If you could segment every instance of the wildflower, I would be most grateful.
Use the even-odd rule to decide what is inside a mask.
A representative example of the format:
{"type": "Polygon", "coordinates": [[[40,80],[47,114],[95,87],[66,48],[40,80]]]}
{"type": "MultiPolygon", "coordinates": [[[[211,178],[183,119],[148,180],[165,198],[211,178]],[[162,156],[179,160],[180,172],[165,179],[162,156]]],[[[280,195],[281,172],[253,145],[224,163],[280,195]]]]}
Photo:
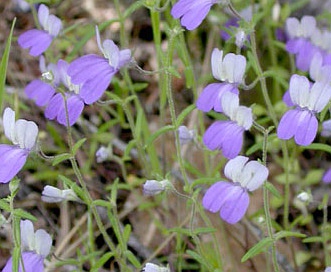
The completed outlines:
{"type": "Polygon", "coordinates": [[[189,30],[193,30],[199,26],[205,18],[214,4],[223,2],[223,0],[180,0],[172,7],[171,14],[175,19],[181,18],[181,24],[189,30]]]}
{"type": "Polygon", "coordinates": [[[69,200],[73,201],[78,200],[78,198],[74,191],[71,189],[69,189],[61,190],[55,187],[47,185],[47,186],[44,187],[41,198],[42,200],[43,201],[49,203],[56,203],[61,202],[65,200],[69,200]]]}
{"type": "Polygon", "coordinates": [[[84,108],[84,103],[82,98],[80,92],[81,87],[72,83],[70,78],[67,73],[69,65],[65,60],[59,60],[57,66],[58,71],[60,80],[65,87],[67,91],[65,94],[57,93],[50,99],[48,104],[45,110],[45,117],[51,120],[55,119],[61,124],[65,126],[67,125],[67,117],[70,126],[74,125],[81,114],[84,108]]]}
{"type": "Polygon", "coordinates": [[[231,119],[228,121],[217,121],[212,124],[206,131],[203,137],[203,142],[209,149],[214,150],[218,149],[222,150],[223,154],[226,158],[231,159],[237,156],[242,148],[243,140],[243,134],[245,130],[249,130],[252,125],[253,121],[252,110],[244,106],[239,106],[239,100],[238,96],[230,92],[226,92],[222,97],[221,103],[223,108],[224,114],[228,116],[231,119]]]}
{"type": "Polygon", "coordinates": [[[147,272],[170,272],[170,271],[169,267],[162,267],[152,263],[146,263],[146,264],[142,271],[147,272]]]}
{"type": "Polygon", "coordinates": [[[328,84],[329,83],[331,82],[331,65],[324,65],[323,62],[323,57],[321,53],[317,52],[318,53],[315,53],[313,58],[312,59],[310,64],[309,71],[310,78],[316,81],[328,84]]]}
{"type": "Polygon", "coordinates": [[[0,183],[7,183],[21,170],[24,165],[26,161],[28,156],[34,147],[36,143],[38,133],[38,129],[37,125],[33,122],[22,119],[18,119],[15,123],[15,113],[11,108],[6,108],[3,115],[3,120],[4,132],[6,136],[14,145],[0,144],[0,159],[1,163],[0,170],[0,183]]]}
{"type": "Polygon", "coordinates": [[[162,192],[169,186],[171,186],[170,182],[167,180],[158,181],[154,180],[147,180],[143,186],[143,191],[144,195],[149,196],[157,195],[158,194],[162,192]]]}
{"type": "Polygon", "coordinates": [[[35,101],[36,105],[40,106],[44,106],[48,104],[50,100],[56,92],[55,89],[60,83],[56,64],[49,64],[46,68],[45,59],[42,55],[40,58],[39,66],[44,80],[36,79],[32,81],[26,86],[25,91],[27,97],[35,101]]]}
{"type": "Polygon", "coordinates": [[[224,170],[224,173],[227,178],[233,181],[232,183],[225,181],[221,181],[217,182],[210,187],[205,194],[202,201],[202,204],[205,209],[211,212],[215,213],[219,211],[222,219],[230,224],[236,224],[245,214],[249,204],[249,197],[248,193],[259,188],[267,178],[269,173],[267,168],[258,162],[256,161],[252,161],[248,162],[248,158],[243,156],[238,156],[227,163],[224,170]]]}
{"type": "Polygon", "coordinates": [[[236,33],[235,38],[235,43],[238,48],[242,48],[243,47],[246,40],[247,40],[247,36],[243,29],[241,29],[239,28],[236,33]]]}
{"type": "Polygon", "coordinates": [[[306,77],[297,75],[293,75],[290,81],[289,92],[291,100],[295,106],[295,109],[292,109],[286,112],[281,119],[277,130],[277,134],[280,139],[287,140],[293,137],[297,144],[306,146],[312,143],[316,135],[318,127],[318,122],[315,115],[323,110],[331,98],[331,88],[329,85],[319,82],[314,83],[312,86],[306,77]]]}
{"type": "Polygon", "coordinates": [[[120,70],[120,68],[127,64],[131,61],[131,51],[128,49],[120,50],[112,40],[105,40],[102,45],[98,28],[96,26],[96,34],[98,46],[104,57],[93,54],[86,55],[77,59],[71,63],[68,69],[68,74],[71,78],[71,82],[77,85],[81,85],[80,96],[86,104],[92,104],[100,98],[107,88],[111,81],[113,76],[120,70]]]}
{"type": "Polygon", "coordinates": [[[236,55],[232,53],[226,54],[223,60],[223,51],[219,50],[215,48],[212,53],[211,59],[212,71],[214,78],[220,81],[224,81],[224,83],[213,83],[206,86],[200,95],[197,101],[197,108],[202,111],[207,112],[213,109],[218,112],[222,112],[221,99],[224,93],[231,92],[235,94],[239,93],[238,87],[242,82],[245,71],[246,65],[246,60],[244,56],[240,55],[236,55]]]}
{"type": "Polygon", "coordinates": [[[185,126],[180,126],[178,129],[179,138],[180,142],[180,145],[182,145],[186,144],[190,142],[194,139],[195,135],[195,131],[194,130],[190,130],[185,126]]]}
{"type": "Polygon", "coordinates": [[[286,21],[286,28],[289,38],[286,44],[286,50],[290,53],[296,55],[296,66],[300,69],[304,71],[308,71],[311,61],[318,49],[311,41],[312,36],[315,31],[316,33],[316,21],[314,17],[310,16],[304,16],[300,21],[295,18],[288,18],[286,21]]]}
{"type": "Polygon", "coordinates": [[[326,268],[324,272],[331,272],[331,266],[327,267],[326,268]]]}
{"type": "Polygon", "coordinates": [[[43,30],[32,29],[20,35],[18,39],[18,43],[23,49],[30,48],[30,55],[34,56],[38,56],[45,52],[50,45],[53,40],[60,32],[62,28],[62,24],[60,19],[54,15],[50,15],[48,7],[43,4],[41,4],[38,10],[38,19],[41,26],[43,30]]]}
{"type": "MultiPolygon", "coordinates": [[[[40,272],[44,271],[44,259],[49,255],[52,244],[52,240],[49,234],[44,230],[40,229],[34,232],[34,228],[32,222],[28,220],[22,220],[20,224],[21,234],[21,251],[22,261],[24,265],[24,271],[29,272],[40,272]]],[[[11,272],[13,264],[12,263],[12,257],[7,261],[6,265],[2,271],[5,272],[11,272]]],[[[21,261],[19,267],[19,272],[23,272],[21,261]]]]}
{"type": "Polygon", "coordinates": [[[312,197],[311,193],[303,191],[303,192],[300,193],[295,197],[299,200],[304,203],[308,203],[307,204],[311,202],[312,201],[312,197]]]}

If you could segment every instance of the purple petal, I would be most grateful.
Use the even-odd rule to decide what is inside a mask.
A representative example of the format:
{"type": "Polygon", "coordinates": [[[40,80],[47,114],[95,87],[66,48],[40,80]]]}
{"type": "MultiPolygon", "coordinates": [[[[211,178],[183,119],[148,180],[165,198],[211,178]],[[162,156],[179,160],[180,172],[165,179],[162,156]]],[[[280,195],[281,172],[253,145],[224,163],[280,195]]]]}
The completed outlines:
{"type": "Polygon", "coordinates": [[[27,97],[35,101],[35,103],[39,106],[45,106],[49,101],[55,93],[55,92],[54,88],[50,85],[38,79],[31,81],[26,87],[25,90],[27,97]]]}
{"type": "Polygon", "coordinates": [[[0,144],[0,159],[1,163],[0,170],[0,183],[8,183],[23,167],[29,154],[29,151],[25,149],[22,149],[16,146],[12,146],[8,145],[0,144]]]}
{"type": "Polygon", "coordinates": [[[232,194],[231,195],[227,197],[227,200],[221,208],[220,213],[220,217],[225,221],[230,224],[234,224],[241,220],[245,213],[246,213],[249,203],[249,196],[246,190],[239,186],[234,186],[230,194],[232,194]]]}
{"type": "Polygon", "coordinates": [[[62,94],[59,93],[52,97],[52,98],[46,108],[44,114],[47,119],[51,120],[55,119],[58,115],[60,111],[64,109],[63,102],[63,98],[62,94]]]}
{"type": "Polygon", "coordinates": [[[322,178],[323,183],[329,184],[330,182],[331,184],[331,168],[327,170],[324,174],[322,178]]]}
{"type": "Polygon", "coordinates": [[[318,51],[317,47],[313,45],[310,41],[306,41],[302,46],[296,56],[296,65],[300,70],[305,71],[309,71],[310,65],[314,55],[318,51]]]}
{"type": "Polygon", "coordinates": [[[303,38],[294,38],[296,39],[291,39],[287,41],[286,45],[286,49],[289,53],[293,54],[297,54],[305,43],[307,41],[303,38]]]}
{"type": "Polygon", "coordinates": [[[295,109],[286,112],[281,119],[277,130],[277,134],[278,138],[285,140],[288,140],[294,136],[297,130],[298,125],[297,124],[297,120],[299,119],[300,111],[301,110],[295,109]]]}
{"type": "Polygon", "coordinates": [[[312,143],[314,140],[316,136],[318,127],[318,123],[317,119],[314,115],[314,114],[309,111],[300,111],[299,121],[297,119],[298,125],[297,131],[294,136],[295,142],[300,145],[306,146],[312,143]]]}
{"type": "Polygon", "coordinates": [[[295,141],[297,144],[305,146],[311,144],[316,136],[318,126],[318,122],[316,118],[313,113],[307,110],[297,109],[293,109],[286,112],[280,121],[278,128],[277,133],[278,138],[285,140],[291,139],[294,135],[295,141]]]}
{"type": "Polygon", "coordinates": [[[91,104],[98,100],[103,94],[109,85],[114,75],[114,71],[113,73],[112,70],[107,69],[107,70],[100,71],[98,75],[96,77],[92,78],[88,81],[85,82],[81,88],[80,92],[80,96],[84,101],[87,104],[91,104]]]}
{"type": "Polygon", "coordinates": [[[212,185],[206,192],[202,200],[202,204],[206,210],[211,211],[209,212],[215,213],[219,211],[224,203],[227,199],[228,192],[231,191],[231,190],[234,185],[235,184],[227,182],[221,181],[212,185]]]}
{"type": "MultiPolygon", "coordinates": [[[[23,252],[22,255],[22,259],[24,264],[25,272],[43,272],[44,270],[44,266],[43,261],[44,263],[44,258],[40,255],[37,254],[33,252],[23,252]]],[[[12,268],[13,266],[12,261],[12,257],[7,261],[6,265],[2,271],[3,272],[12,272],[12,268]]],[[[19,272],[23,272],[22,266],[20,262],[19,267],[19,272]]]]}
{"type": "Polygon", "coordinates": [[[171,15],[175,18],[177,19],[184,15],[190,8],[191,5],[194,0],[180,0],[174,5],[171,11],[171,15]]]}
{"type": "Polygon", "coordinates": [[[289,107],[295,106],[294,105],[294,103],[292,101],[289,90],[287,90],[284,94],[282,99],[285,104],[289,107]]]}
{"type": "Polygon", "coordinates": [[[32,29],[20,35],[18,39],[18,42],[21,47],[25,49],[30,47],[30,55],[35,56],[35,57],[40,55],[47,50],[47,49],[50,45],[53,39],[51,35],[44,31],[35,29],[32,29]]]}
{"type": "Polygon", "coordinates": [[[79,58],[75,60],[70,64],[68,69],[67,72],[70,77],[73,84],[81,84],[88,80],[88,79],[93,78],[98,75],[99,72],[106,69],[109,69],[113,71],[113,68],[109,65],[108,60],[100,56],[94,54],[90,54],[79,58]]]}
{"type": "Polygon", "coordinates": [[[223,154],[226,158],[231,159],[238,155],[242,147],[243,139],[243,134],[244,128],[239,126],[235,122],[227,121],[217,121],[211,125],[206,131],[203,137],[203,142],[209,149],[213,150],[217,149],[222,150],[223,154]]]}
{"type": "MultiPolygon", "coordinates": [[[[67,98],[67,106],[68,112],[69,124],[70,126],[74,125],[81,114],[84,108],[84,103],[78,95],[73,95],[67,98]]],[[[64,107],[64,100],[63,103],[63,109],[59,111],[59,113],[57,117],[57,121],[61,124],[65,126],[67,125],[65,108],[64,107]]]]}
{"type": "Polygon", "coordinates": [[[208,112],[213,109],[218,112],[223,112],[221,104],[221,98],[224,93],[229,91],[236,94],[240,94],[238,90],[234,85],[226,83],[213,83],[206,86],[200,95],[196,103],[198,109],[205,112],[208,112]]]}

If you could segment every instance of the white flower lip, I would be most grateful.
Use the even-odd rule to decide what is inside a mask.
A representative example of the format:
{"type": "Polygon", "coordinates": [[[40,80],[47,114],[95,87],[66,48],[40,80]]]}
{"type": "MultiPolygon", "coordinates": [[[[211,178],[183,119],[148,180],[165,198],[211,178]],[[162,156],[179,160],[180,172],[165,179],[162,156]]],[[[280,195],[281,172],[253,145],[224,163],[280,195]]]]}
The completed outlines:
{"type": "Polygon", "coordinates": [[[237,156],[226,164],[224,171],[226,177],[230,179],[234,182],[238,182],[241,186],[245,188],[249,191],[253,191],[260,187],[267,178],[269,173],[268,169],[260,163],[256,161],[249,161],[248,163],[248,158],[243,156],[237,156]]]}
{"type": "Polygon", "coordinates": [[[18,145],[22,149],[26,149],[31,150],[35,145],[37,139],[38,133],[38,126],[33,122],[22,119],[18,119],[15,123],[15,112],[10,108],[6,108],[3,115],[3,121],[4,131],[6,136],[13,144],[18,145]]]}

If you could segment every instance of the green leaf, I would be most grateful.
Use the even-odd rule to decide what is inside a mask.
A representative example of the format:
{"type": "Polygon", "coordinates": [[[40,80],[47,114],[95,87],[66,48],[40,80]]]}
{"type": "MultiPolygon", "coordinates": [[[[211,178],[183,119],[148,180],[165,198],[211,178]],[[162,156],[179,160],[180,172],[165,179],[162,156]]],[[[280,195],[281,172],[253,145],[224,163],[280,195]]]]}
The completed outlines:
{"type": "Polygon", "coordinates": [[[145,149],[151,145],[159,136],[169,131],[171,131],[175,129],[175,127],[171,125],[166,125],[168,126],[165,126],[161,128],[151,135],[148,139],[144,147],[145,149]]]}
{"type": "Polygon", "coordinates": [[[191,105],[186,108],[181,112],[177,118],[176,122],[177,126],[180,126],[183,122],[183,121],[196,107],[194,103],[193,105],[191,105]]]}
{"type": "Polygon", "coordinates": [[[63,161],[68,160],[73,157],[72,156],[72,155],[68,153],[63,153],[65,154],[61,154],[54,157],[52,164],[52,166],[55,166],[63,161]]]}
{"type": "Polygon", "coordinates": [[[298,232],[286,231],[281,231],[277,233],[274,236],[275,239],[277,240],[287,237],[292,237],[305,238],[306,236],[307,235],[298,232]]]}
{"type": "Polygon", "coordinates": [[[112,257],[113,257],[114,254],[112,252],[108,252],[106,253],[95,263],[91,269],[91,272],[95,272],[99,271],[100,267],[101,269],[103,265],[112,257]]]}
{"type": "Polygon", "coordinates": [[[324,238],[320,236],[312,236],[314,237],[309,237],[302,240],[303,243],[318,243],[318,242],[322,243],[324,240],[324,238]]]}
{"type": "Polygon", "coordinates": [[[147,88],[149,84],[147,83],[136,83],[133,85],[133,89],[135,92],[139,92],[147,88]]]}
{"type": "Polygon", "coordinates": [[[271,183],[267,181],[265,185],[267,189],[271,192],[271,194],[280,199],[283,197],[281,195],[275,186],[271,183]]]}
{"type": "Polygon", "coordinates": [[[132,228],[130,224],[126,224],[123,230],[123,234],[122,234],[124,242],[127,243],[130,237],[131,231],[132,233],[132,228]]]}
{"type": "Polygon", "coordinates": [[[140,268],[141,266],[140,262],[138,260],[135,256],[131,251],[127,250],[126,252],[125,250],[125,255],[131,263],[132,264],[136,267],[134,268],[140,268]]]}
{"type": "Polygon", "coordinates": [[[244,262],[253,257],[261,253],[266,250],[273,244],[273,240],[269,237],[266,237],[260,241],[251,248],[250,248],[246,254],[242,257],[241,262],[244,262]]]}
{"type": "Polygon", "coordinates": [[[199,263],[207,267],[208,268],[210,268],[210,264],[204,259],[206,258],[204,258],[196,252],[191,250],[187,250],[186,253],[189,255],[199,263]]]}
{"type": "Polygon", "coordinates": [[[20,209],[15,209],[13,213],[15,216],[23,219],[29,219],[31,221],[38,221],[36,220],[38,219],[29,213],[19,208],[20,209]]]}
{"type": "Polygon", "coordinates": [[[100,206],[108,208],[112,208],[112,205],[110,201],[103,200],[101,199],[97,199],[99,200],[94,200],[93,203],[93,205],[98,206],[100,206]]]}
{"type": "Polygon", "coordinates": [[[75,144],[73,147],[73,155],[75,155],[80,147],[83,145],[86,140],[86,138],[82,138],[84,139],[81,139],[76,143],[75,144]]]}
{"type": "Polygon", "coordinates": [[[3,101],[4,97],[5,89],[6,76],[8,63],[10,50],[12,37],[13,33],[14,26],[16,22],[16,18],[14,18],[11,28],[9,36],[7,40],[6,46],[1,60],[0,67],[0,111],[2,112],[3,101]]]}
{"type": "Polygon", "coordinates": [[[303,146],[301,147],[302,149],[315,150],[323,151],[331,154],[331,146],[326,144],[316,143],[314,143],[308,146],[303,146]]]}

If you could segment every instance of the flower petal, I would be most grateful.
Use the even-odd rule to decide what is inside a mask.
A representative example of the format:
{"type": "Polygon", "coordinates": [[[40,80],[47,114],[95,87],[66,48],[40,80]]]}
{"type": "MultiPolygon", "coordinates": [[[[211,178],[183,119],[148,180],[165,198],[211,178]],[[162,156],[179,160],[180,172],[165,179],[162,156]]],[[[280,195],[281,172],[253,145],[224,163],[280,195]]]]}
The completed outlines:
{"type": "Polygon", "coordinates": [[[1,163],[0,170],[0,183],[8,183],[23,167],[25,163],[29,153],[28,151],[24,149],[20,149],[19,147],[0,144],[0,159],[1,163]]]}
{"type": "MultiPolygon", "coordinates": [[[[40,255],[37,254],[33,252],[23,252],[22,255],[22,260],[24,264],[25,272],[43,272],[44,270],[44,258],[40,255]]],[[[7,261],[6,265],[2,271],[3,272],[12,272],[13,266],[12,261],[12,257],[7,261]]],[[[19,272],[23,272],[23,269],[21,263],[19,265],[19,272]]]]}
{"type": "Polygon", "coordinates": [[[38,106],[45,106],[50,100],[55,93],[55,92],[54,88],[50,85],[42,81],[42,80],[37,79],[32,81],[26,86],[25,91],[25,92],[28,97],[28,98],[33,99],[38,106]]]}

